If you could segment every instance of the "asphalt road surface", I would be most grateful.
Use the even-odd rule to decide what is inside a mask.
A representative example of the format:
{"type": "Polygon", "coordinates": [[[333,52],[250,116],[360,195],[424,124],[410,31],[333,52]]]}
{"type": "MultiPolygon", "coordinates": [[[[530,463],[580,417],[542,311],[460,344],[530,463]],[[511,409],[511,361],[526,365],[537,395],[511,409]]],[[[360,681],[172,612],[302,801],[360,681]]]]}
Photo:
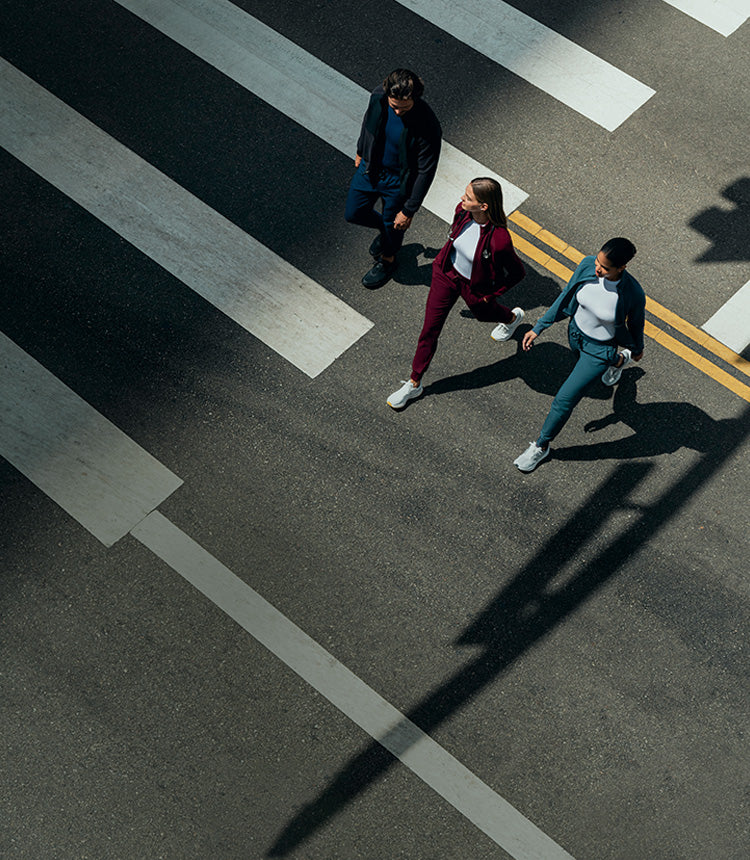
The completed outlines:
{"type": "Polygon", "coordinates": [[[0,15],[0,163],[3,279],[0,294],[0,482],[3,504],[0,663],[0,856],[13,860],[98,858],[374,860],[744,860],[750,855],[748,438],[750,431],[750,178],[747,141],[750,106],[750,12],[740,0],[712,4],[589,2],[366,2],[171,0],[6,0],[0,15]],[[343,210],[366,93],[399,65],[418,70],[446,140],[434,200],[414,217],[395,277],[378,291],[362,288],[371,234],[344,222],[343,210]],[[556,297],[576,259],[622,234],[639,248],[630,268],[649,295],[646,353],[614,389],[593,385],[539,469],[523,476],[511,462],[536,437],[553,395],[571,367],[564,324],[553,326],[526,355],[519,340],[556,297]],[[396,413],[384,401],[409,373],[435,254],[446,238],[445,205],[453,206],[476,169],[503,177],[513,234],[528,275],[508,296],[527,316],[509,343],[492,342],[489,326],[453,310],[420,398],[396,413]]]}

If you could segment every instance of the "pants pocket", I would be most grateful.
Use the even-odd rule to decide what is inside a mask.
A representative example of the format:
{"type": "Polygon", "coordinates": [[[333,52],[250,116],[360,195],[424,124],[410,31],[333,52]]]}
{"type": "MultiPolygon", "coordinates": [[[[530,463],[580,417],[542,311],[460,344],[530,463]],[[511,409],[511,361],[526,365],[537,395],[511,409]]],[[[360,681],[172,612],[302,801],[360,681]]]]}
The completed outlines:
{"type": "Polygon", "coordinates": [[[609,365],[613,365],[617,363],[618,355],[616,346],[612,345],[596,343],[586,338],[581,338],[581,343],[580,347],[581,351],[592,357],[609,365]]]}

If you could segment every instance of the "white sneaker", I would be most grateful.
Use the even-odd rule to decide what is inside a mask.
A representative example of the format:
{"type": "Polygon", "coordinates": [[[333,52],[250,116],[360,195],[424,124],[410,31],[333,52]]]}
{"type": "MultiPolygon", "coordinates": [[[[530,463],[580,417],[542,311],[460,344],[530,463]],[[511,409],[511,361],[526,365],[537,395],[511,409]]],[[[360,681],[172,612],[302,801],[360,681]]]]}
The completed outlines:
{"type": "Polygon", "coordinates": [[[400,409],[404,407],[408,401],[417,397],[423,393],[423,387],[420,382],[416,387],[412,384],[411,379],[403,382],[402,387],[390,395],[386,403],[394,409],[400,409]]]}
{"type": "Polygon", "coordinates": [[[499,342],[507,341],[512,335],[524,318],[525,314],[521,307],[517,307],[512,309],[516,319],[510,323],[500,323],[495,327],[491,333],[492,339],[499,342]]]}
{"type": "Polygon", "coordinates": [[[601,378],[603,383],[608,386],[614,386],[620,379],[623,369],[632,361],[632,352],[628,349],[624,349],[620,355],[624,358],[620,367],[611,366],[604,372],[601,378]]]}
{"type": "Polygon", "coordinates": [[[529,472],[533,471],[540,462],[549,455],[550,449],[549,444],[545,450],[537,446],[533,441],[526,450],[518,457],[513,461],[520,471],[529,472]]]}

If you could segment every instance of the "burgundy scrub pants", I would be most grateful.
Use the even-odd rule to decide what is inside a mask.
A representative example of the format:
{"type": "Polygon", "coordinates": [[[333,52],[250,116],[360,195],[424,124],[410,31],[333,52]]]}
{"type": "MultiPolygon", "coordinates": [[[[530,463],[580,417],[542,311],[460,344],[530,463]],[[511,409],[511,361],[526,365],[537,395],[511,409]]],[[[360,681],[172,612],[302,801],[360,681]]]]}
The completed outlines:
{"type": "Polygon", "coordinates": [[[411,378],[418,383],[434,356],[440,334],[449,313],[460,295],[478,320],[510,323],[513,318],[513,311],[504,305],[500,305],[493,296],[486,302],[469,290],[469,281],[452,268],[446,274],[435,264],[433,264],[431,284],[426,305],[424,325],[419,337],[417,349],[413,361],[411,378]]]}

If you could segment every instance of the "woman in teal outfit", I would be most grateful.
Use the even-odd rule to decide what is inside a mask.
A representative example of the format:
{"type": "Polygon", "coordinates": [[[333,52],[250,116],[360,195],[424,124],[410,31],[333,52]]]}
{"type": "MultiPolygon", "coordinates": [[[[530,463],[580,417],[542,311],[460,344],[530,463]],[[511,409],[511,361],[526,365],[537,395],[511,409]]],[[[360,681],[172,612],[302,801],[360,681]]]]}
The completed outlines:
{"type": "Polygon", "coordinates": [[[513,463],[522,471],[530,472],[549,455],[550,443],[562,429],[590,383],[600,376],[606,385],[617,384],[625,364],[642,359],[644,350],[645,294],[639,283],[624,269],[637,251],[628,239],[617,237],[605,243],[597,255],[585,257],[578,266],[567,286],[555,302],[522,340],[523,351],[529,351],[542,331],[565,317],[570,317],[568,335],[570,347],[577,356],[576,365],[556,394],[539,436],[513,463]]]}

